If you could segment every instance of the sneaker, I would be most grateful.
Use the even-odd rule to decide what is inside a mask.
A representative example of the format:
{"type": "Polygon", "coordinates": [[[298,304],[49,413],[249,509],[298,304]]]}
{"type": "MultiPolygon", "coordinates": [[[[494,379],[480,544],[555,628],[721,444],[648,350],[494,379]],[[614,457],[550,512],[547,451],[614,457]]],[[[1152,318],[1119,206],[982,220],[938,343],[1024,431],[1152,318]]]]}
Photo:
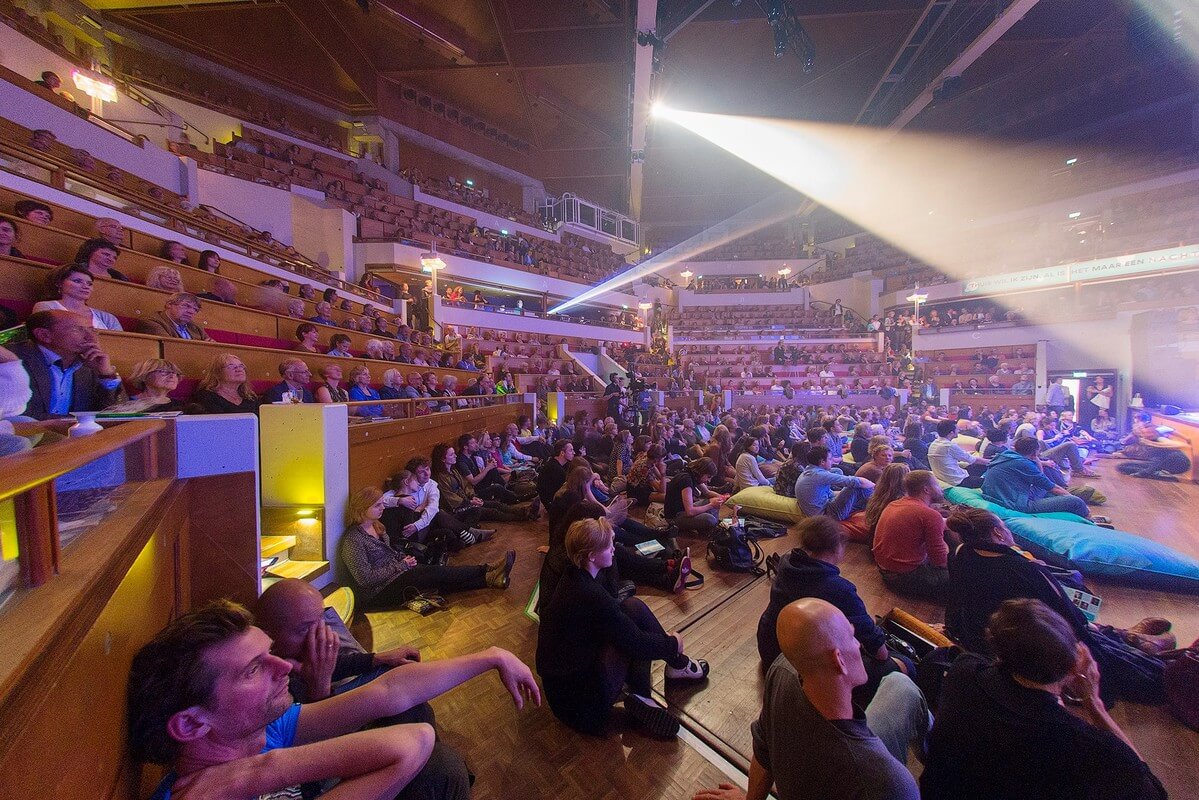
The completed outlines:
{"type": "Polygon", "coordinates": [[[668,561],[668,580],[670,584],[670,590],[674,593],[682,592],[686,588],[688,576],[692,573],[689,546],[684,554],[678,558],[668,561]]]}
{"type": "Polygon", "coordinates": [[[489,540],[494,537],[496,530],[494,529],[470,528],[469,533],[473,536],[475,543],[481,543],[489,540]]]}
{"type": "Polygon", "coordinates": [[[708,677],[710,668],[708,662],[703,660],[689,659],[688,664],[682,668],[673,668],[668,665],[665,669],[665,678],[668,680],[702,680],[708,677]]]}
{"type": "Polygon", "coordinates": [[[528,518],[531,520],[538,520],[541,514],[541,502],[539,498],[535,496],[531,501],[529,507],[528,518]]]}
{"type": "Polygon", "coordinates": [[[510,585],[510,574],[516,558],[516,550],[509,550],[506,554],[504,561],[494,566],[488,568],[486,574],[486,582],[488,587],[499,589],[507,589],[510,585]]]}
{"type": "Polygon", "coordinates": [[[615,597],[618,602],[622,602],[627,599],[634,596],[636,592],[636,584],[632,581],[625,580],[619,582],[615,588],[615,597]]]}
{"type": "Polygon", "coordinates": [[[651,737],[667,740],[677,738],[680,726],[678,720],[666,709],[637,695],[628,695],[623,703],[628,718],[651,737]]]}

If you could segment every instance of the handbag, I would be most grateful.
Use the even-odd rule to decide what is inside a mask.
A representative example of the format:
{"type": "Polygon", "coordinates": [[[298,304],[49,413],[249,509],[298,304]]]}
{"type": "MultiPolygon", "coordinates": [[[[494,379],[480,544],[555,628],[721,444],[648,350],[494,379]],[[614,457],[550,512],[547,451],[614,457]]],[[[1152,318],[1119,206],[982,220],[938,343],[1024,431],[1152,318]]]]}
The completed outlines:
{"type": "Polygon", "coordinates": [[[748,573],[758,577],[766,573],[763,568],[764,554],[756,540],[739,526],[730,526],[717,532],[707,546],[708,560],[718,568],[729,571],[748,573]]]}
{"type": "Polygon", "coordinates": [[[656,530],[664,530],[669,527],[665,514],[664,504],[658,502],[654,502],[649,504],[646,510],[644,518],[644,523],[650,528],[656,530]]]}

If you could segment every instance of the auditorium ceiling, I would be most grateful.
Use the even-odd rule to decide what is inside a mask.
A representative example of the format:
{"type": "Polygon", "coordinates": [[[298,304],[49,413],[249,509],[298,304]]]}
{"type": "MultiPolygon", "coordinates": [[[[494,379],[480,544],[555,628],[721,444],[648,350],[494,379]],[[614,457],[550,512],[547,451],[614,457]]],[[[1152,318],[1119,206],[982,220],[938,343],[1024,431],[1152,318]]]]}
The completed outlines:
{"type": "MultiPolygon", "coordinates": [[[[910,112],[909,129],[1010,138],[1035,138],[1121,112],[1120,103],[1165,102],[1195,88],[1192,79],[1156,64],[1146,53],[1127,0],[786,0],[811,44],[811,68],[805,71],[803,48],[794,40],[778,59],[764,0],[657,0],[660,47],[654,93],[677,107],[840,123],[885,125],[910,112]],[[918,108],[913,104],[948,64],[969,48],[1010,5],[1025,13],[972,57],[954,94],[918,108]]],[[[416,93],[471,115],[491,139],[477,152],[543,179],[552,191],[571,191],[615,208],[628,206],[628,136],[637,0],[275,0],[164,4],[163,0],[84,0],[118,25],[352,115],[384,114],[414,125],[403,99],[416,93]]],[[[743,209],[779,186],[770,178],[677,128],[653,125],[645,157],[642,220],[658,241],[680,238],[743,209]]]]}

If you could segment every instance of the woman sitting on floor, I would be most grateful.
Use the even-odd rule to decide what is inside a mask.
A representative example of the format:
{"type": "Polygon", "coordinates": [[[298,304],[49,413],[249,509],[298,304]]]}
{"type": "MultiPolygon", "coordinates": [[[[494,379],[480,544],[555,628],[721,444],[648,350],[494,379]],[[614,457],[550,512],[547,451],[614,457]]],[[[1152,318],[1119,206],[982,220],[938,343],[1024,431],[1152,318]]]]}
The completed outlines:
{"type": "Polygon", "coordinates": [[[509,577],[515,558],[515,550],[508,551],[504,560],[497,565],[447,566],[419,564],[416,558],[394,548],[380,520],[384,510],[383,492],[375,487],[365,487],[352,495],[346,510],[350,525],[342,535],[339,550],[340,558],[351,580],[352,587],[363,606],[370,609],[397,608],[418,593],[431,590],[447,593],[485,588],[507,589],[509,585],[509,577]]]}
{"type": "Polygon", "coordinates": [[[735,461],[735,471],[734,492],[753,486],[772,486],[771,480],[765,476],[759,466],[758,457],[760,450],[760,441],[746,433],[738,442],[734,452],[738,454],[735,461]]]}
{"type": "Polygon", "coordinates": [[[673,738],[679,730],[678,720],[651,699],[652,686],[651,669],[653,660],[665,660],[667,680],[707,678],[708,664],[686,656],[681,635],[664,631],[654,614],[635,596],[619,601],[597,580],[602,570],[612,566],[615,550],[613,529],[606,519],[573,522],[565,536],[565,550],[569,563],[551,598],[543,607],[538,634],[536,664],[550,707],[557,718],[576,730],[593,735],[604,735],[612,708],[627,684],[624,706],[628,717],[650,735],[660,738],[673,738]]]}
{"type": "MultiPolygon", "coordinates": [[[[1000,518],[985,509],[957,506],[946,523],[962,540],[949,562],[950,577],[945,630],[965,648],[973,652],[989,654],[985,631],[987,621],[1004,601],[1023,598],[1040,600],[1067,620],[1080,640],[1089,647],[1101,670],[1102,678],[1101,693],[1105,699],[1123,698],[1137,702],[1153,703],[1162,701],[1161,661],[1125,644],[1119,632],[1107,626],[1093,626],[1069,598],[1054,570],[1074,583],[1065,569],[1050,567],[1017,548],[1011,533],[1000,518]]],[[[1132,633],[1140,633],[1135,625],[1132,633]]]]}
{"type": "Polygon", "coordinates": [[[477,508],[481,521],[493,521],[514,522],[535,519],[539,516],[539,508],[535,509],[528,503],[510,505],[494,500],[485,500],[475,494],[474,487],[454,467],[457,462],[458,455],[455,448],[439,442],[433,449],[431,456],[431,471],[440,491],[440,508],[453,515],[466,508],[477,508]]]}
{"type": "Polygon", "coordinates": [[[892,502],[905,496],[904,479],[911,470],[906,464],[898,463],[891,463],[884,469],[867,504],[865,511],[865,522],[871,541],[877,527],[878,521],[886,507],[892,502]]]}
{"type": "MultiPolygon", "coordinates": [[[[667,486],[665,462],[666,453],[662,444],[650,444],[633,462],[626,480],[626,490],[630,499],[643,506],[653,502],[663,503],[665,499],[665,491],[667,486]]],[[[639,437],[647,441],[649,437],[639,437]]]]}
{"type": "Polygon", "coordinates": [[[664,503],[664,512],[666,519],[675,523],[681,533],[691,533],[697,536],[710,536],[718,530],[719,510],[728,497],[709,490],[706,483],[716,476],[717,468],[711,458],[703,457],[690,463],[669,482],[664,503]]]}

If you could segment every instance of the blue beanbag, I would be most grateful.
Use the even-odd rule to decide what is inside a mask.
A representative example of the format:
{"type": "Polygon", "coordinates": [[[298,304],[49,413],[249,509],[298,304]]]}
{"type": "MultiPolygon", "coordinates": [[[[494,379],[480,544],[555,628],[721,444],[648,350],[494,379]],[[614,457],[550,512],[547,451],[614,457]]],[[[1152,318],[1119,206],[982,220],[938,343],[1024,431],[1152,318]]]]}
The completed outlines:
{"type": "Polygon", "coordinates": [[[990,511],[1004,521],[1025,518],[1036,518],[1065,521],[1078,524],[1095,525],[1092,521],[1069,512],[1045,512],[1036,514],[1014,510],[991,502],[983,498],[980,489],[974,489],[959,487],[951,487],[943,492],[950,502],[984,509],[990,511]]]}
{"type": "Polygon", "coordinates": [[[1164,545],[1131,533],[1103,528],[1092,524],[1082,524],[1053,519],[1024,516],[1005,521],[1019,544],[1030,549],[1042,548],[1069,558],[1085,575],[1118,579],[1122,582],[1146,588],[1199,593],[1199,562],[1164,545]]]}

